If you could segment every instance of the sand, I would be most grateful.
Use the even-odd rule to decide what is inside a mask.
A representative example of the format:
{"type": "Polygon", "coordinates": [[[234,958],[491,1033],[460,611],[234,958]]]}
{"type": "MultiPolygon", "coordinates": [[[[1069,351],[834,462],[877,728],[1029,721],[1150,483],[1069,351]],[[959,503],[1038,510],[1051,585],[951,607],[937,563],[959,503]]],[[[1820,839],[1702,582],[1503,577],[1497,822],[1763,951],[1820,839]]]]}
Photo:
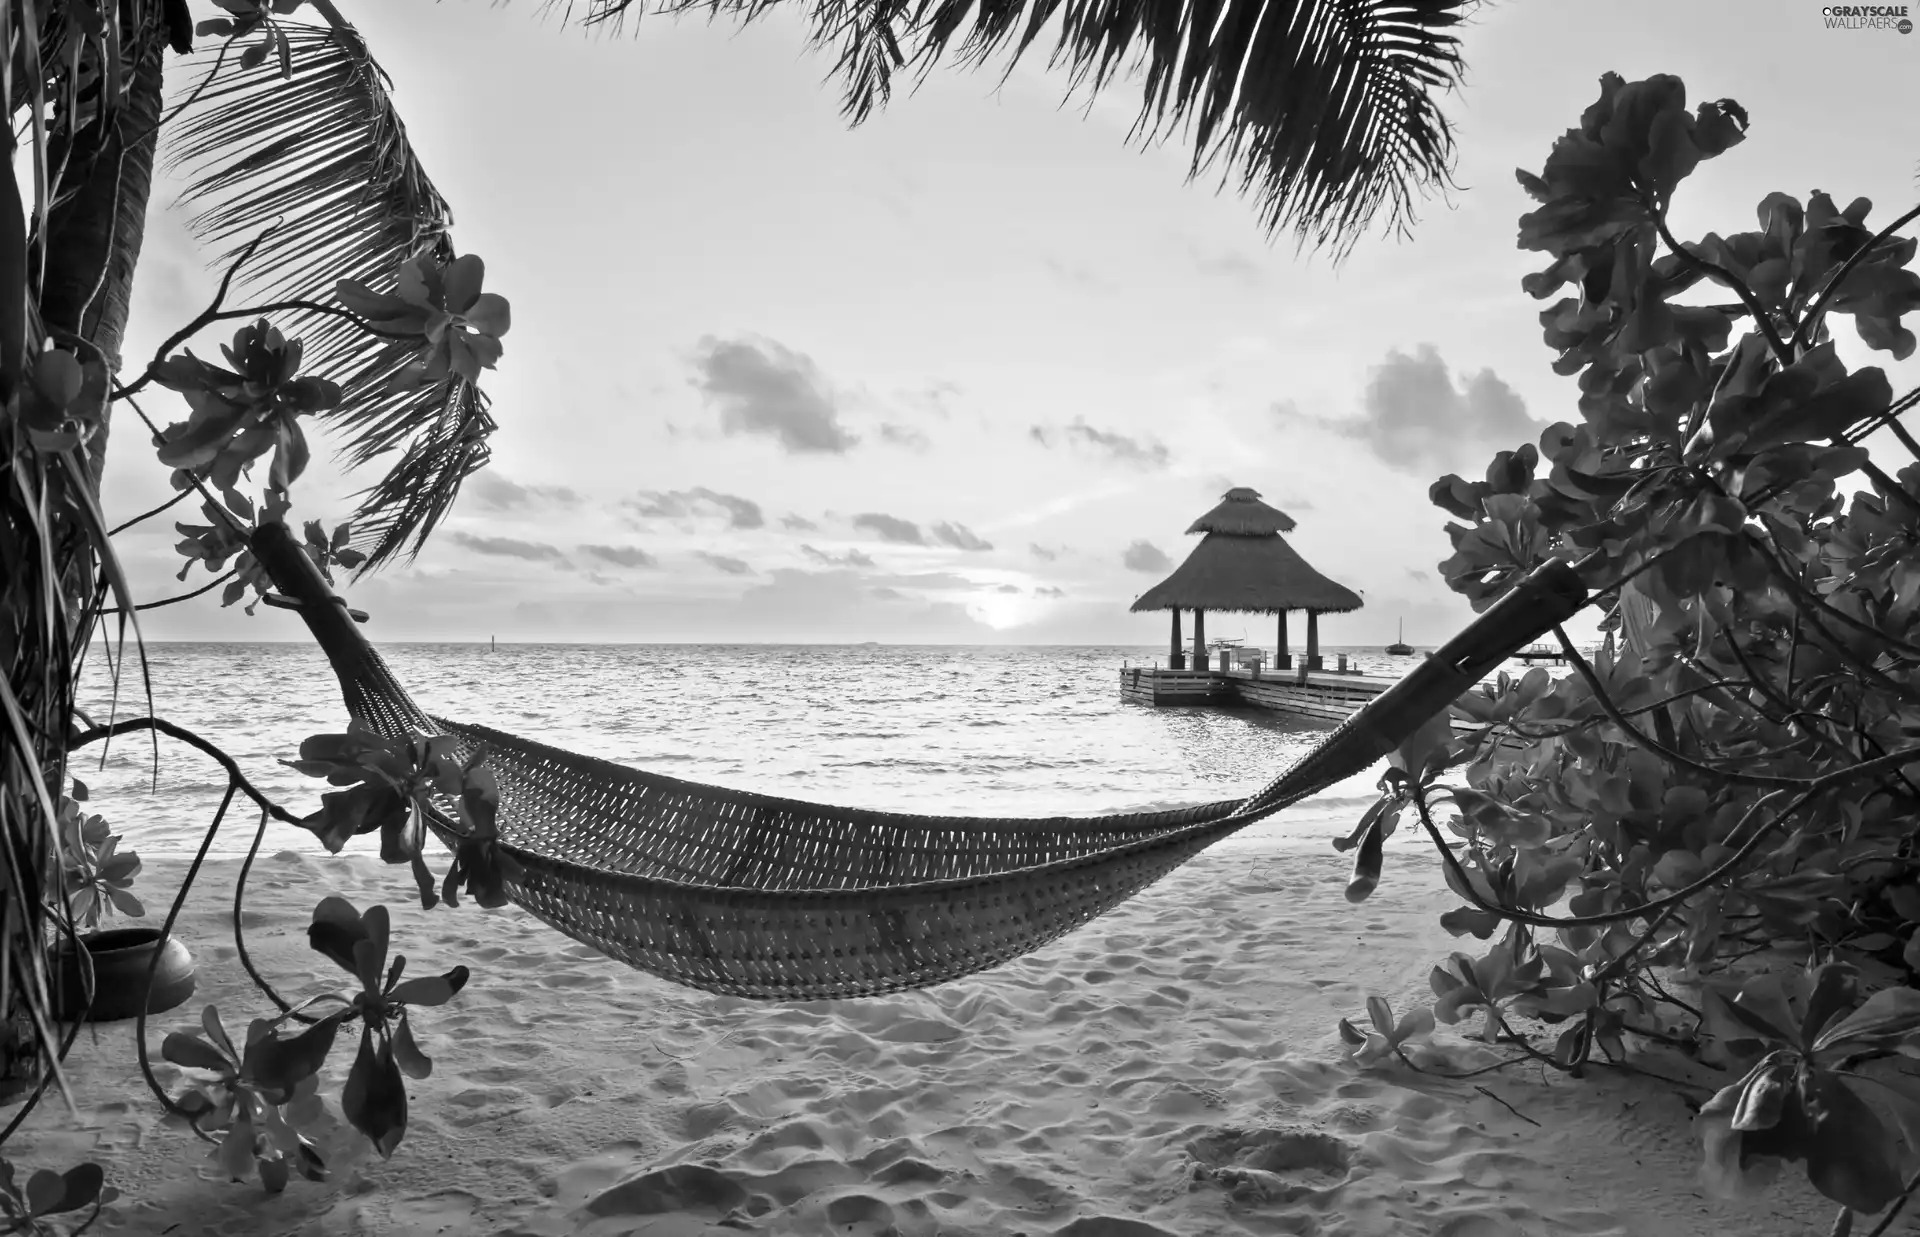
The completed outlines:
{"type": "MultiPolygon", "coordinates": [[[[380,1162],[341,1130],[327,1141],[335,1178],[275,1195],[219,1179],[202,1143],[160,1115],[133,1067],[132,1023],[107,1024],[74,1047],[77,1117],[50,1100],[7,1149],[30,1168],[97,1159],[123,1192],[96,1232],[175,1235],[488,1234],[519,1237],[773,1233],[863,1237],[977,1234],[1084,1237],[1232,1234],[1655,1237],[1824,1233],[1833,1209],[1794,1177],[1760,1200],[1731,1204],[1703,1196],[1688,1109],[1668,1085],[1607,1070],[1579,1081],[1517,1068],[1461,1083],[1345,1062],[1334,1024],[1377,992],[1403,1007],[1426,990],[1428,969],[1454,945],[1434,921],[1452,902],[1430,860],[1397,842],[1381,891],[1359,908],[1344,902],[1345,864],[1327,849],[1212,853],[1079,932],[1005,968],[927,992],[856,1002],[769,1005],[687,991],[601,958],[518,911],[419,910],[405,872],[363,859],[284,853],[261,859],[250,892],[247,941],[263,970],[291,995],[345,980],[303,941],[312,904],[327,892],[394,908],[394,938],[415,973],[466,962],[475,976],[458,1000],[417,1020],[434,1075],[410,1085],[413,1124],[392,1161],[380,1162]]],[[[211,863],[178,929],[201,964],[197,998],[155,1021],[153,1042],[216,1002],[234,1031],[269,1008],[239,969],[225,919],[237,863],[211,863]]],[[[1445,1027],[1428,1062],[1471,1065],[1485,1053],[1445,1027]]],[[[180,864],[150,863],[141,880],[150,904],[178,878],[180,864]]],[[[334,1096],[351,1055],[343,1038],[326,1086],[334,1096]]]]}

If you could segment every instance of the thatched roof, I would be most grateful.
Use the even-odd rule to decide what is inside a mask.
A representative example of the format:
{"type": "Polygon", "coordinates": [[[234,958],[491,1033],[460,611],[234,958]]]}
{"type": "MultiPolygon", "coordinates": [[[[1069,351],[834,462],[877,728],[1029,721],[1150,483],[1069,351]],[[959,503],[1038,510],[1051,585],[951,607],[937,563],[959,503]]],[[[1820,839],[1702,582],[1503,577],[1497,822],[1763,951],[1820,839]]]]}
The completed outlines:
{"type": "Polygon", "coordinates": [[[1363,607],[1359,595],[1318,573],[1278,534],[1296,527],[1291,518],[1259,501],[1256,492],[1243,487],[1228,491],[1221,503],[1187,530],[1206,533],[1198,546],[1169,577],[1140,596],[1129,609],[1135,612],[1181,608],[1215,611],[1271,613],[1308,609],[1323,612],[1347,612],[1363,607]]]}
{"type": "Polygon", "coordinates": [[[1185,531],[1189,534],[1218,532],[1231,535],[1254,536],[1291,532],[1297,526],[1290,516],[1260,501],[1260,493],[1248,487],[1235,487],[1224,494],[1221,503],[1197,520],[1185,531]]]}

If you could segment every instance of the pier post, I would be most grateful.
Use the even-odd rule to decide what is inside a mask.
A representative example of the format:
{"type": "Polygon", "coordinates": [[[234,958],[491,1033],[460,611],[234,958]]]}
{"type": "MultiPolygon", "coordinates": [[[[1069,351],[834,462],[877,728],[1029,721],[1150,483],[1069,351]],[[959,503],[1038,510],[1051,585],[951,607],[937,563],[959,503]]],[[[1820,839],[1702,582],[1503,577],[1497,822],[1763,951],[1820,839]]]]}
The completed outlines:
{"type": "Polygon", "coordinates": [[[1276,670],[1292,669],[1289,641],[1287,611],[1283,609],[1278,614],[1276,655],[1274,666],[1276,670]]]}
{"type": "Polygon", "coordinates": [[[1168,669],[1178,670],[1183,668],[1182,634],[1181,623],[1181,609],[1175,606],[1171,610],[1171,639],[1168,669]]]}
{"type": "Polygon", "coordinates": [[[1205,610],[1195,607],[1194,612],[1194,655],[1192,665],[1194,669],[1203,671],[1208,669],[1208,663],[1204,622],[1205,610]]]}
{"type": "Polygon", "coordinates": [[[1323,670],[1323,663],[1319,652],[1318,611],[1307,609],[1307,634],[1306,669],[1313,671],[1323,670]]]}

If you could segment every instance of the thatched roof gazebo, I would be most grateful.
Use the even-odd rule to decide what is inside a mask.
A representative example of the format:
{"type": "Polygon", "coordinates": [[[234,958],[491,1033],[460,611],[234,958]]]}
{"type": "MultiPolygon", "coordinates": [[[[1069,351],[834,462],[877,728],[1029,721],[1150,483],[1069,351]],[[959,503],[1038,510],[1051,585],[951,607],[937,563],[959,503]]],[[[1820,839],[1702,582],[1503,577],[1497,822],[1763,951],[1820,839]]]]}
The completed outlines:
{"type": "Polygon", "coordinates": [[[1170,576],[1140,596],[1129,609],[1134,612],[1172,610],[1171,668],[1183,668],[1180,611],[1194,610],[1195,669],[1206,668],[1204,618],[1207,610],[1278,614],[1276,669],[1291,668],[1287,630],[1287,611],[1299,609],[1307,612],[1307,670],[1321,670],[1317,618],[1320,613],[1353,612],[1365,604],[1356,593],[1316,572],[1280,535],[1295,529],[1294,519],[1260,501],[1260,494],[1246,486],[1228,490],[1219,504],[1188,527],[1187,534],[1205,534],[1198,546],[1170,576]]]}

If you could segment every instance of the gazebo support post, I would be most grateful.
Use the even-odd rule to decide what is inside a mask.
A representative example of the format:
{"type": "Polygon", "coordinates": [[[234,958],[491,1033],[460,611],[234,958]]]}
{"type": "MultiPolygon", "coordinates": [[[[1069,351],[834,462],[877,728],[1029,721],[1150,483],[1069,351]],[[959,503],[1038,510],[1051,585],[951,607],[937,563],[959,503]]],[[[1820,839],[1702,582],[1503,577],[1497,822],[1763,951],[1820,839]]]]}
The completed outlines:
{"type": "Polygon", "coordinates": [[[1171,636],[1168,669],[1178,670],[1183,668],[1181,609],[1174,606],[1171,610],[1171,636]]]}
{"type": "Polygon", "coordinates": [[[1318,612],[1312,609],[1307,609],[1307,618],[1306,668],[1311,671],[1319,671],[1323,669],[1323,665],[1319,650],[1318,612]]]}
{"type": "Polygon", "coordinates": [[[1283,609],[1278,613],[1276,655],[1274,665],[1277,670],[1292,669],[1292,659],[1290,654],[1287,611],[1283,609]]]}
{"type": "Polygon", "coordinates": [[[1203,671],[1209,669],[1205,633],[1205,610],[1198,608],[1194,608],[1194,653],[1192,665],[1193,670],[1203,671]]]}

